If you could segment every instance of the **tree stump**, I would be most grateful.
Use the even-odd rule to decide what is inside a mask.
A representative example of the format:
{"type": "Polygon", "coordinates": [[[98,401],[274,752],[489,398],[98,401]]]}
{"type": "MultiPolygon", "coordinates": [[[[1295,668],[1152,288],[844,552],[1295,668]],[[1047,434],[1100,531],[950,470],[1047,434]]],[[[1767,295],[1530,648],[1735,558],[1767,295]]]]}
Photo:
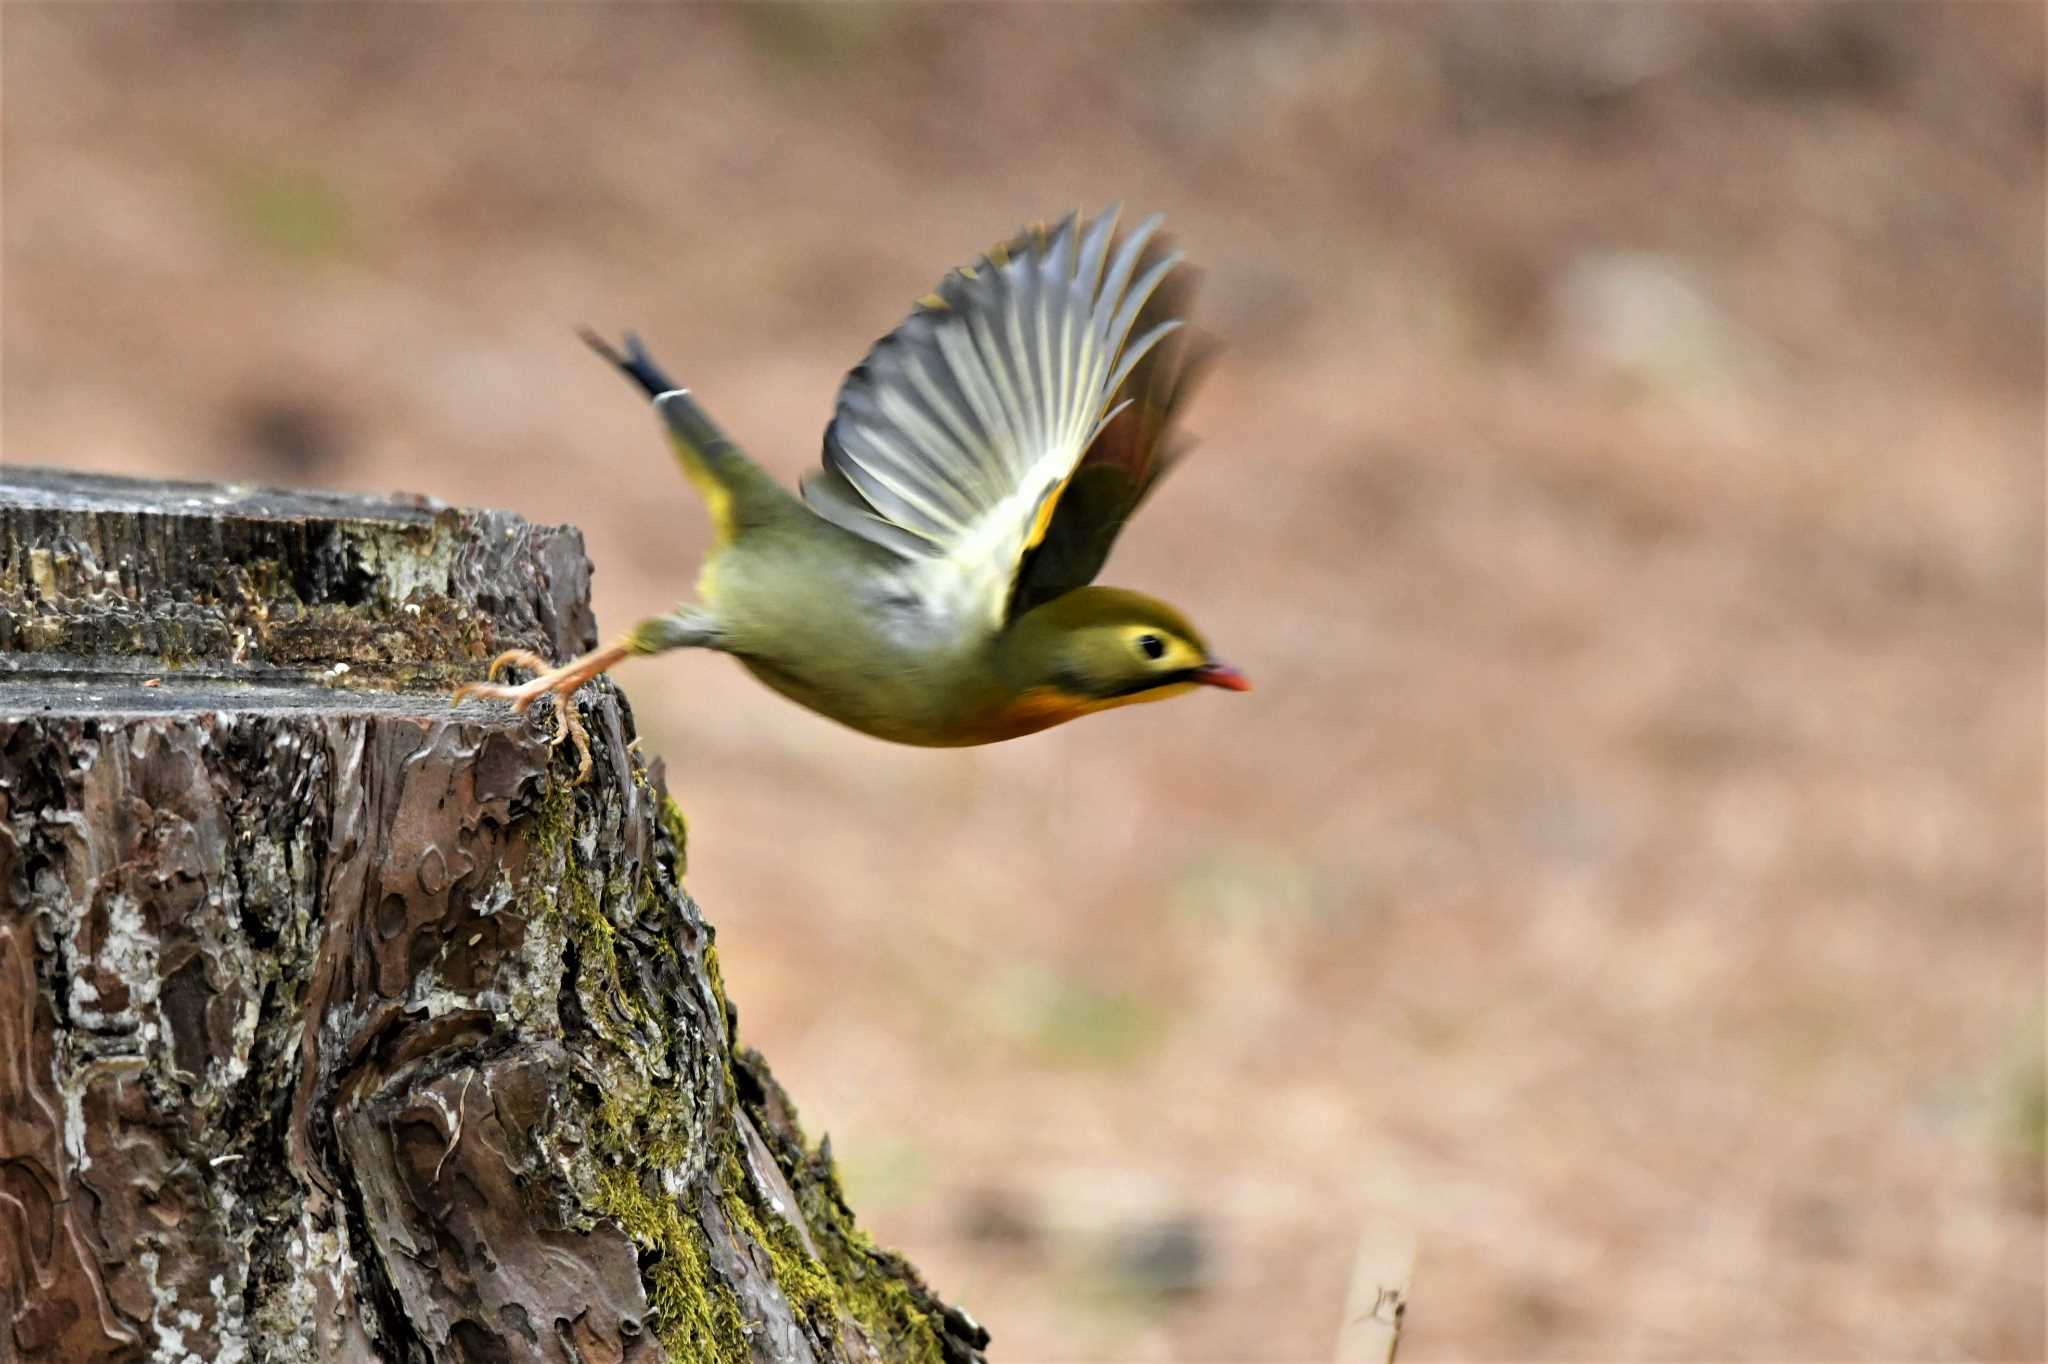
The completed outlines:
{"type": "Polygon", "coordinates": [[[825,1145],[811,1147],[760,1057],[739,1047],[709,925],[682,887],[685,823],[634,745],[630,710],[606,681],[581,694],[597,767],[582,787],[548,710],[447,704],[448,691],[507,646],[565,658],[595,642],[579,533],[431,503],[162,483],[0,469],[0,1361],[758,1361],[977,1360],[986,1334],[856,1229],[825,1145]]]}

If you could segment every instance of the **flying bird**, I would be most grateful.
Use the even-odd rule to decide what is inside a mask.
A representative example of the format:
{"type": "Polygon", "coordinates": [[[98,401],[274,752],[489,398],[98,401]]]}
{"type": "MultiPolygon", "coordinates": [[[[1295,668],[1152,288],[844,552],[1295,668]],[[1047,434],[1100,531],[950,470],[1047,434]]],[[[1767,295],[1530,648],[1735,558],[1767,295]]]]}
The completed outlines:
{"type": "Polygon", "coordinates": [[[965,746],[1010,739],[1106,709],[1183,694],[1199,686],[1249,691],[1245,675],[1212,654],[1199,631],[1173,606],[1130,590],[1092,585],[1124,523],[1187,447],[1175,427],[1206,349],[1184,325],[1192,283],[1153,217],[1120,233],[1114,208],[1091,220],[1033,226],[946,277],[846,378],[824,438],[823,462],[794,495],[736,447],[630,334],[621,353],[587,330],[583,339],[646,392],[666,427],[681,467],[708,506],[714,532],[692,602],[640,622],[616,641],[557,668],[527,651],[508,651],[454,697],[508,700],[517,711],[552,696],[587,776],[590,750],[568,698],[583,684],[627,658],[689,647],[729,653],[770,688],[821,714],[881,739],[923,746],[965,746]],[[494,680],[512,665],[540,673],[520,686],[494,680]]]}

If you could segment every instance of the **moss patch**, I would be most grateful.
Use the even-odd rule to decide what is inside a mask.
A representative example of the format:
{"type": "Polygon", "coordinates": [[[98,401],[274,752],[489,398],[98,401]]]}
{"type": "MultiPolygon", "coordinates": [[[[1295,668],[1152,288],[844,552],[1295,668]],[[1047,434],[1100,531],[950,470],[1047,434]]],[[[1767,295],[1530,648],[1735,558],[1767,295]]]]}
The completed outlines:
{"type": "MultiPolygon", "coordinates": [[[[651,892],[651,877],[631,895],[617,876],[601,883],[575,856],[575,792],[560,782],[551,783],[536,815],[536,915],[559,920],[568,940],[575,997],[599,1044],[584,1051],[601,1076],[588,1159],[594,1161],[595,1209],[616,1219],[641,1250],[657,1334],[676,1360],[743,1360],[748,1356],[737,1299],[711,1269],[704,1230],[671,1196],[659,1192],[664,1172],[686,1168],[704,1143],[703,1116],[688,1087],[670,1076],[670,1058],[678,1053],[675,1025],[660,1004],[644,995],[640,977],[624,968],[620,931],[606,912],[606,903],[632,903],[636,925],[663,942],[688,929],[676,905],[651,892]]],[[[671,951],[671,969],[682,969],[671,951]]]]}
{"type": "Polygon", "coordinates": [[[676,870],[679,878],[687,873],[688,823],[683,812],[673,798],[663,792],[658,805],[658,816],[663,828],[667,831],[675,846],[676,870]]]}
{"type": "Polygon", "coordinates": [[[913,1268],[899,1257],[881,1249],[857,1225],[845,1198],[829,1152],[821,1150],[809,1160],[797,1187],[801,1208],[833,1282],[838,1286],[842,1310],[859,1323],[886,1359],[942,1364],[947,1356],[931,1308],[935,1305],[913,1268]]]}
{"type": "Polygon", "coordinates": [[[762,1205],[760,1194],[739,1153],[737,1136],[729,1128],[720,1169],[720,1204],[737,1229],[768,1252],[775,1266],[775,1278],[793,1307],[803,1316],[829,1321],[837,1315],[838,1299],[834,1283],[821,1264],[806,1251],[799,1234],[783,1214],[762,1205]]]}
{"type": "Polygon", "coordinates": [[[657,1315],[656,1332],[673,1360],[743,1364],[749,1356],[737,1298],[711,1271],[707,1238],[695,1221],[683,1215],[675,1198],[649,1193],[638,1177],[624,1170],[609,1170],[599,1176],[597,1210],[617,1220],[637,1245],[654,1256],[645,1271],[651,1305],[657,1315]]]}
{"type": "Polygon", "coordinates": [[[764,1255],[791,1310],[820,1342],[863,1334],[884,1360],[937,1364],[963,1355],[938,1305],[906,1262],[879,1249],[855,1225],[827,1151],[807,1148],[786,1098],[751,1055],[739,1060],[718,954],[665,870],[681,864],[684,820],[672,801],[660,800],[655,848],[631,885],[623,874],[584,864],[578,854],[576,794],[565,784],[552,783],[537,810],[530,898],[533,918],[557,922],[565,939],[565,981],[588,1028],[580,1049],[597,1076],[596,1118],[575,1175],[594,1213],[615,1219],[640,1250],[657,1335],[675,1359],[725,1364],[749,1358],[744,1306],[717,1269],[712,1247],[737,1239],[743,1253],[764,1255]],[[744,1106],[766,1142],[798,1206],[780,1208],[749,1171],[738,1116],[744,1106]],[[661,856],[662,834],[676,842],[673,860],[661,856]],[[706,1004],[714,1011],[718,1036],[707,1037],[706,1004]]]}
{"type": "MultiPolygon", "coordinates": [[[[961,1314],[949,1312],[932,1294],[911,1264],[876,1244],[855,1222],[827,1141],[812,1147],[804,1136],[794,1106],[755,1052],[735,1048],[734,1068],[741,1081],[741,1101],[775,1154],[776,1162],[795,1193],[802,1220],[819,1252],[815,1263],[831,1286],[834,1303],[842,1318],[856,1324],[884,1359],[934,1364],[968,1357],[968,1347],[986,1345],[987,1335],[961,1314]]],[[[801,1256],[804,1251],[792,1227],[787,1241],[771,1245],[779,1260],[789,1244],[801,1256]]]]}

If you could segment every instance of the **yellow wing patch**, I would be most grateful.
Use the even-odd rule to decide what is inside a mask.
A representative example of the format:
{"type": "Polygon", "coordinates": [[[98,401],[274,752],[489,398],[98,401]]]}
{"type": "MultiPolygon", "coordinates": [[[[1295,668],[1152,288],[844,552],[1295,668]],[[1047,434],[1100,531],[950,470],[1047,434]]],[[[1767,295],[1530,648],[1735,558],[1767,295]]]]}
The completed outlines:
{"type": "Polygon", "coordinates": [[[1041,501],[1033,523],[1027,534],[1020,554],[1038,546],[1044,538],[1050,526],[1059,501],[1073,479],[1071,472],[1051,489],[1041,501]]]}

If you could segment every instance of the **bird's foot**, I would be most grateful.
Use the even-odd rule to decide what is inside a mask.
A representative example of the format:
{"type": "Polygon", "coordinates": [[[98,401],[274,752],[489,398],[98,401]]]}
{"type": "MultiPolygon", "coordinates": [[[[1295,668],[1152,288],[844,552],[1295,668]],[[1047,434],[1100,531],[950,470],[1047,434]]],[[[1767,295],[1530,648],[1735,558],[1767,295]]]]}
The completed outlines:
{"type": "Polygon", "coordinates": [[[578,770],[573,784],[580,785],[591,773],[593,761],[587,734],[574,706],[573,693],[624,655],[622,650],[600,650],[553,669],[544,658],[530,651],[517,649],[504,651],[491,662],[486,681],[467,684],[455,690],[450,705],[472,698],[509,701],[516,713],[523,713],[541,697],[552,696],[560,725],[550,745],[558,748],[565,740],[572,740],[578,756],[578,770]],[[495,681],[501,672],[515,666],[538,673],[527,683],[514,686],[495,681]]]}

